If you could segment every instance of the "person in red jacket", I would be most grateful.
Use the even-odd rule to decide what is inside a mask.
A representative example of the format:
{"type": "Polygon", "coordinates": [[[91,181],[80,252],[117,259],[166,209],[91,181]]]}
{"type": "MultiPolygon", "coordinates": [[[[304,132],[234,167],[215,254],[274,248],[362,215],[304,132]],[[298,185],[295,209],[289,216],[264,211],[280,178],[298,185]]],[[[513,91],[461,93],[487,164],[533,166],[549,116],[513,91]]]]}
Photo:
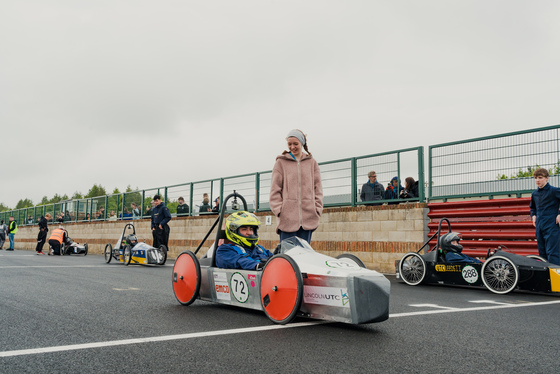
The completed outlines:
{"type": "Polygon", "coordinates": [[[317,229],[323,209],[323,194],[320,171],[318,164],[309,151],[306,137],[301,130],[294,129],[288,133],[286,140],[289,150],[284,152],[276,158],[276,162],[272,172],[270,196],[270,208],[277,218],[277,232],[280,236],[280,240],[295,236],[310,242],[313,231],[317,229]]]}

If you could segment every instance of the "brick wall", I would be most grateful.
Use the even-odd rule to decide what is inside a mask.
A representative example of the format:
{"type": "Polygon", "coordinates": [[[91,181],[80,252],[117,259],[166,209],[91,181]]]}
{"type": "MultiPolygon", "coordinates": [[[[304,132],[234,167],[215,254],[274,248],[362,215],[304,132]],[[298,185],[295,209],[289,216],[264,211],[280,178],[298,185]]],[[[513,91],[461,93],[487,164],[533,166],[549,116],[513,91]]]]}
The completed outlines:
{"type": "MultiPolygon", "coordinates": [[[[368,268],[383,272],[394,272],[394,262],[402,257],[403,253],[418,250],[427,238],[427,206],[422,203],[410,203],[394,205],[329,208],[324,210],[319,227],[313,234],[312,245],[316,251],[335,257],[342,253],[351,253],[359,257],[368,268]]],[[[87,242],[91,254],[102,254],[106,243],[115,244],[126,223],[132,222],[140,239],[151,244],[152,240],[149,219],[131,221],[76,223],[66,223],[65,227],[74,241],[81,243],[87,242]]],[[[170,249],[169,257],[174,258],[184,250],[194,251],[215,221],[216,215],[173,218],[170,224],[171,229],[169,245],[170,249]]],[[[262,222],[260,230],[260,244],[269,249],[274,249],[278,243],[278,236],[275,231],[276,219],[270,212],[261,212],[256,214],[262,222]],[[268,215],[272,224],[266,225],[268,215]]],[[[35,250],[38,226],[18,227],[16,238],[16,249],[35,250]]],[[[198,254],[200,258],[215,239],[215,231],[208,239],[198,254]]]]}

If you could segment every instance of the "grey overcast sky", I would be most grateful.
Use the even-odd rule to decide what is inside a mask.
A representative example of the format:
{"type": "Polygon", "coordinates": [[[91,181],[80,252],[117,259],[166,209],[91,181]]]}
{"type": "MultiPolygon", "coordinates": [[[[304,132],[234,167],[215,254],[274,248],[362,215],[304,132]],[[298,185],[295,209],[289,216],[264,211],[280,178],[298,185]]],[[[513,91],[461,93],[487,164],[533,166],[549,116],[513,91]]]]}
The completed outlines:
{"type": "Polygon", "coordinates": [[[158,0],[0,0],[0,89],[1,159],[0,202],[13,208],[24,197],[38,204],[44,195],[86,193],[95,182],[110,191],[130,185],[141,189],[270,170],[277,155],[285,148],[285,135],[294,127],[307,133],[310,150],[319,162],[560,124],[560,2],[555,0],[384,1],[372,0],[253,0],[226,1],[158,0]]]}

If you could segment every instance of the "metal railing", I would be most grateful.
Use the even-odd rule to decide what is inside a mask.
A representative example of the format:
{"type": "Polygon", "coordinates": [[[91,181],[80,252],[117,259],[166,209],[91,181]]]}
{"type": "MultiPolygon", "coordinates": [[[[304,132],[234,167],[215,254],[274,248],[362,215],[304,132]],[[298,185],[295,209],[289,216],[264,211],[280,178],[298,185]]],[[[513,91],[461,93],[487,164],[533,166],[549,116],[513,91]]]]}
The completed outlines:
{"type": "MultiPolygon", "coordinates": [[[[181,196],[190,209],[188,215],[213,214],[209,212],[199,212],[203,194],[208,193],[209,203],[212,207],[217,197],[227,195],[234,190],[244,196],[251,211],[270,211],[269,196],[271,184],[272,171],[254,173],[181,184],[128,192],[85,199],[66,200],[58,203],[0,212],[0,219],[7,221],[12,214],[20,225],[30,225],[37,224],[38,219],[49,211],[52,217],[51,223],[60,222],[86,222],[104,220],[129,220],[150,217],[151,201],[155,194],[160,194],[173,216],[177,214],[178,201],[181,196]],[[133,214],[132,203],[139,209],[140,217],[133,214]]],[[[355,206],[373,202],[362,202],[359,197],[362,185],[367,182],[368,171],[376,171],[378,180],[386,188],[389,181],[395,176],[401,181],[410,176],[419,182],[419,197],[405,201],[423,201],[425,196],[424,189],[424,175],[423,146],[401,150],[319,163],[322,181],[325,207],[342,206],[355,206]]],[[[384,200],[373,201],[377,204],[403,202],[406,200],[384,200]]]]}
{"type": "Polygon", "coordinates": [[[430,146],[429,151],[428,179],[430,183],[428,199],[442,199],[457,198],[508,195],[520,196],[532,192],[535,188],[532,172],[539,166],[548,169],[551,174],[550,183],[558,186],[560,181],[560,140],[559,135],[560,125],[535,129],[430,146]]]}

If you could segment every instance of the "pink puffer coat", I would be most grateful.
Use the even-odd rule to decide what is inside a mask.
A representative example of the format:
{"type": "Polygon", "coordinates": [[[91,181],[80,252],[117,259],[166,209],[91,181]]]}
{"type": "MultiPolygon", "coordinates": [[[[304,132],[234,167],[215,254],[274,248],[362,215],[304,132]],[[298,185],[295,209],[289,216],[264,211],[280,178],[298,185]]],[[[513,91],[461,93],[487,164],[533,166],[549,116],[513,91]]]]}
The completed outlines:
{"type": "Polygon", "coordinates": [[[310,155],[304,154],[298,163],[289,153],[277,156],[275,165],[272,172],[270,197],[269,201],[272,212],[278,217],[277,231],[290,232],[298,231],[300,227],[306,230],[315,230],[318,226],[323,209],[323,194],[320,171],[318,164],[310,155]]]}

